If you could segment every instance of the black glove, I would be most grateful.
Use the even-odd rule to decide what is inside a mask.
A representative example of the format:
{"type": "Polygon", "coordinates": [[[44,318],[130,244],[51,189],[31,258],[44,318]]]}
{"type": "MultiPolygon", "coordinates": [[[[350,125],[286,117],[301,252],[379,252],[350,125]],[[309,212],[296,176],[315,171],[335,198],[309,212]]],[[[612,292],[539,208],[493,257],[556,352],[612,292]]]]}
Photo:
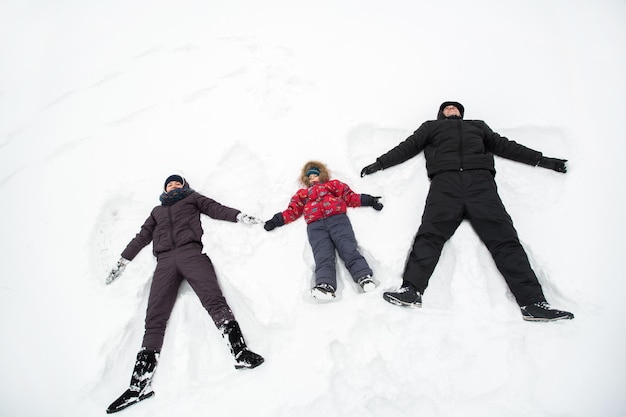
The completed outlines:
{"type": "Polygon", "coordinates": [[[383,205],[379,200],[382,197],[378,196],[373,196],[366,194],[361,194],[361,206],[370,206],[374,208],[374,209],[378,211],[382,210],[384,206],[383,205]]]}
{"type": "Polygon", "coordinates": [[[539,161],[537,165],[543,168],[551,169],[557,172],[565,173],[567,172],[567,168],[565,164],[568,160],[555,158],[546,157],[542,156],[539,161]]]}
{"type": "Polygon", "coordinates": [[[360,176],[363,177],[366,175],[369,175],[373,173],[383,169],[383,168],[382,164],[378,161],[376,161],[376,162],[363,168],[361,171],[360,176]]]}
{"type": "Polygon", "coordinates": [[[271,219],[265,222],[264,227],[265,231],[270,231],[276,228],[284,225],[284,220],[282,214],[283,213],[276,213],[271,219]]]}

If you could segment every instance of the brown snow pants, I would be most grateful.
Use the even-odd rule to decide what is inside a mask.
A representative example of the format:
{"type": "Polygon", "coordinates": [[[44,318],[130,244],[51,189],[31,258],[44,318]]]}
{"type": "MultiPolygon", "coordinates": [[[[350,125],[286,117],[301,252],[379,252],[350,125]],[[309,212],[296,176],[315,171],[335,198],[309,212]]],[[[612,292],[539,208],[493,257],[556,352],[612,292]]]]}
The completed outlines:
{"type": "Polygon", "coordinates": [[[228,320],[235,320],[234,316],[225,299],[220,288],[212,262],[206,254],[202,253],[202,247],[198,244],[189,244],[158,255],[157,265],[151,286],[145,321],[145,332],[142,346],[148,349],[160,351],[163,343],[166,326],[174,305],[182,279],[186,279],[217,326],[228,320]]]}

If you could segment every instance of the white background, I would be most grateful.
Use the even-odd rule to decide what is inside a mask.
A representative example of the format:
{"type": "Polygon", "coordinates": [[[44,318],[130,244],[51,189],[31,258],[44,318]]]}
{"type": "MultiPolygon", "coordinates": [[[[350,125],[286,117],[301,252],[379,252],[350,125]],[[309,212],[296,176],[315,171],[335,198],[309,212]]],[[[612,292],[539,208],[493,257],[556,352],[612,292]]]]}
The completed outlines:
{"type": "Polygon", "coordinates": [[[251,371],[235,371],[225,344],[188,284],[183,284],[170,321],[154,383],[155,397],[123,412],[127,416],[421,416],[624,416],[626,383],[623,252],[624,216],[624,62],[626,6],[620,1],[385,1],[357,0],[283,1],[4,1],[0,3],[0,191],[2,195],[0,301],[0,416],[97,416],[126,388],[141,340],[146,302],[155,260],[147,246],[112,286],[104,286],[106,275],[157,202],[164,179],[173,172],[185,175],[194,189],[223,203],[264,219],[285,208],[298,187],[298,171],[308,159],[319,159],[357,192],[385,196],[383,212],[361,207],[349,212],[360,246],[381,285],[374,293],[360,294],[340,264],[338,299],[322,306],[309,297],[313,265],[303,219],[267,234],[262,228],[203,219],[205,249],[214,262],[222,287],[252,349],[266,357],[266,363],[251,371]],[[398,288],[405,257],[418,226],[429,184],[421,155],[401,165],[361,179],[358,172],[435,115],[440,102],[453,99],[465,104],[467,119],[483,119],[497,132],[547,155],[569,159],[567,175],[496,158],[497,186],[551,304],[576,313],[573,322],[526,323],[486,249],[466,222],[446,245],[420,310],[400,309],[382,301],[382,291],[398,288]]]}

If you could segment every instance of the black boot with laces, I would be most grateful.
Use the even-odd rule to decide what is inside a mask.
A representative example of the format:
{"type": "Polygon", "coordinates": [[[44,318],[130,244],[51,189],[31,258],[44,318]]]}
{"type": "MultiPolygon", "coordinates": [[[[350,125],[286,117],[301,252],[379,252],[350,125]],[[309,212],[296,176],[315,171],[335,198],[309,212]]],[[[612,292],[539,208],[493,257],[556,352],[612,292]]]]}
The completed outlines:
{"type": "Polygon", "coordinates": [[[395,292],[387,292],[383,293],[383,298],[388,302],[395,305],[407,307],[417,308],[421,307],[422,301],[422,297],[420,293],[416,290],[414,286],[405,282],[399,290],[395,292]]]}
{"type": "Polygon", "coordinates": [[[558,310],[553,308],[545,301],[538,302],[521,307],[521,310],[524,320],[531,321],[553,321],[567,319],[573,319],[574,315],[570,312],[558,310]]]}

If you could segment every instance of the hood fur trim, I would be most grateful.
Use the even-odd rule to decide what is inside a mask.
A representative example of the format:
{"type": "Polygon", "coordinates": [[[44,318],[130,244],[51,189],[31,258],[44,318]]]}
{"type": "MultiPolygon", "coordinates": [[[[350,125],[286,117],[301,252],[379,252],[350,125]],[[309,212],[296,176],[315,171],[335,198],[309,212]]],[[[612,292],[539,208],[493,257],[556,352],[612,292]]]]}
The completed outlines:
{"type": "Polygon", "coordinates": [[[312,167],[317,167],[320,171],[320,182],[326,182],[330,180],[330,176],[331,174],[329,170],[326,165],[319,161],[311,160],[306,163],[303,167],[301,171],[300,177],[299,179],[301,184],[302,184],[308,188],[310,184],[308,177],[306,174],[312,167]]]}

